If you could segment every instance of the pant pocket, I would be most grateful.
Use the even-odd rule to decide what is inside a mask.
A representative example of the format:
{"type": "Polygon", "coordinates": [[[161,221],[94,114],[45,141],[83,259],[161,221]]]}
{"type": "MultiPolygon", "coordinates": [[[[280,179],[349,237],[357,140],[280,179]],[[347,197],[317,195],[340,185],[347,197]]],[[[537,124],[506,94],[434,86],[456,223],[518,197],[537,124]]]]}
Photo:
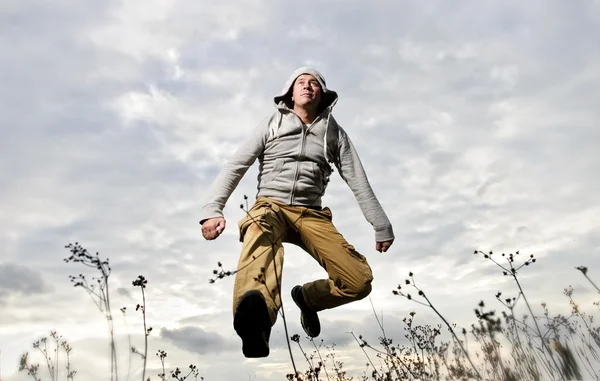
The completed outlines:
{"type": "Polygon", "coordinates": [[[344,247],[345,251],[351,256],[356,259],[364,263],[366,263],[366,257],[355,250],[355,248],[350,244],[345,244],[344,247]]]}
{"type": "Polygon", "coordinates": [[[321,217],[331,222],[333,220],[333,216],[331,211],[329,207],[325,207],[322,209],[314,212],[316,213],[321,217]]]}
{"type": "Polygon", "coordinates": [[[361,273],[364,277],[366,283],[370,283],[373,279],[372,270],[365,256],[356,251],[354,247],[350,243],[343,246],[345,250],[349,256],[356,260],[357,265],[360,269],[361,273]]]}
{"type": "Polygon", "coordinates": [[[239,239],[242,243],[247,230],[251,224],[263,219],[266,212],[266,207],[258,207],[250,210],[246,214],[238,223],[239,239]]]}

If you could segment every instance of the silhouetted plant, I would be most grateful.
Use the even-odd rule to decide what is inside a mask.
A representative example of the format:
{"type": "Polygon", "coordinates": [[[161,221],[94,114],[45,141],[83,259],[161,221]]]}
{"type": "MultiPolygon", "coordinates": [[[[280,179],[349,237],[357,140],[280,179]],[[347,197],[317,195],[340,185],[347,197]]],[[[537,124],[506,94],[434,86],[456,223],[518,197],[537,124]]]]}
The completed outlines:
{"type": "MultiPolygon", "coordinates": [[[[109,324],[111,355],[111,380],[118,380],[116,349],[114,335],[114,328],[109,295],[109,278],[111,271],[108,258],[102,261],[98,253],[91,255],[77,242],[66,246],[71,251],[71,256],[65,259],[65,262],[81,263],[87,267],[94,268],[100,272],[100,278],[91,278],[93,283],[88,283],[86,276],[82,274],[69,277],[75,287],[81,287],[85,289],[101,312],[103,312],[109,324]]],[[[142,314],[142,322],[144,333],[144,348],[142,352],[131,344],[131,337],[128,332],[129,344],[129,365],[131,368],[131,354],[138,354],[143,359],[142,372],[142,381],[146,381],[151,378],[146,378],[147,358],[149,348],[148,343],[148,337],[153,329],[147,326],[147,316],[146,289],[148,282],[144,275],[140,275],[132,282],[132,286],[140,288],[142,302],[137,304],[135,309],[142,314]]],[[[190,380],[192,376],[196,381],[200,375],[196,366],[192,364],[187,374],[176,368],[170,372],[171,378],[179,381],[190,380]]],[[[22,360],[23,369],[37,376],[39,368],[31,365],[27,368],[27,353],[22,360]]],[[[159,350],[157,354],[163,366],[162,379],[166,378],[166,371],[164,367],[164,360],[166,352],[159,350]]],[[[123,307],[119,310],[125,315],[127,308],[123,307]]]]}
{"type": "MultiPolygon", "coordinates": [[[[423,302],[413,298],[411,294],[402,290],[402,285],[398,285],[397,290],[392,291],[394,295],[402,296],[416,303],[432,309],[435,313],[444,323],[451,334],[455,344],[457,344],[461,352],[456,358],[457,363],[456,367],[452,368],[455,373],[460,374],[464,374],[465,377],[470,378],[476,377],[477,379],[481,379],[481,376],[478,371],[465,348],[462,341],[457,336],[453,327],[431,302],[424,292],[416,285],[413,273],[409,271],[409,279],[405,279],[405,286],[409,286],[415,289],[419,297],[426,302],[423,302]],[[465,368],[463,364],[459,360],[464,356],[470,366],[470,369],[465,368]]],[[[420,334],[412,339],[418,339],[420,348],[422,343],[420,334]]],[[[415,352],[419,352],[418,351],[415,344],[415,352]]]]}
{"type": "MultiPolygon", "coordinates": [[[[477,252],[501,268],[503,275],[512,278],[519,289],[515,296],[505,297],[498,291],[494,298],[506,309],[498,315],[495,310],[486,309],[482,300],[474,310],[477,321],[468,333],[463,327],[460,331],[443,316],[416,284],[413,273],[393,293],[434,311],[447,328],[450,340],[443,340],[442,325],[419,325],[414,322],[416,314],[413,310],[403,320],[406,342],[400,344],[389,338],[372,304],[375,319],[381,330],[380,349],[370,344],[364,336],[350,332],[367,360],[363,374],[356,379],[380,381],[460,379],[480,379],[504,381],[562,379],[583,379],[583,372],[597,380],[600,361],[600,328],[595,325],[594,316],[584,312],[573,296],[573,288],[569,286],[563,291],[571,306],[571,312],[568,316],[558,315],[552,316],[545,302],[541,304],[542,314],[536,315],[526,296],[518,278],[520,270],[536,262],[532,254],[520,265],[514,264],[519,253],[501,256],[508,262],[503,266],[489,253],[477,252]],[[522,300],[529,314],[518,317],[517,308],[522,300]]],[[[323,357],[321,353],[322,340],[318,347],[312,338],[308,338],[315,350],[307,354],[299,335],[288,336],[286,327],[286,338],[294,372],[286,375],[287,380],[306,381],[319,381],[324,374],[327,380],[348,381],[355,379],[348,375],[344,363],[337,358],[335,344],[325,347],[329,352],[323,357]],[[302,373],[296,369],[289,339],[297,345],[309,367],[302,373]]],[[[108,321],[111,345],[111,380],[118,379],[108,281],[111,271],[108,260],[103,260],[97,255],[91,255],[77,243],[66,246],[72,251],[66,262],[81,263],[100,272],[100,276],[89,281],[84,274],[69,277],[74,286],[84,288],[108,321]]],[[[65,369],[66,381],[74,381],[76,371],[72,369],[70,361],[71,346],[54,332],[50,332],[51,343],[47,337],[36,341],[33,346],[43,358],[51,381],[58,381],[59,369],[65,369]],[[61,368],[60,360],[66,364],[61,368]]],[[[131,285],[141,289],[142,301],[135,309],[141,312],[145,339],[143,352],[137,351],[130,343],[131,353],[138,353],[143,359],[142,380],[145,381],[149,336],[153,328],[147,326],[146,289],[148,282],[141,274],[131,285]]],[[[156,354],[161,364],[160,380],[199,380],[198,368],[191,364],[186,371],[178,368],[167,371],[165,364],[166,352],[159,349],[156,354]]],[[[25,372],[35,381],[41,381],[40,364],[31,362],[30,354],[26,353],[21,357],[19,371],[25,372]]],[[[590,278],[586,267],[576,267],[599,293],[598,287],[590,278]]],[[[223,269],[221,263],[215,273],[218,279],[235,273],[223,269]]],[[[263,285],[265,272],[263,268],[255,278],[263,285]]],[[[600,303],[594,301],[593,306],[599,307],[600,303]]],[[[120,309],[124,315],[126,308],[120,309]]]]}
{"type": "Polygon", "coordinates": [[[65,246],[72,254],[63,260],[67,263],[80,263],[85,266],[99,271],[100,277],[91,277],[92,283],[88,283],[86,276],[82,274],[68,277],[75,287],[82,287],[90,296],[100,311],[104,313],[108,326],[110,335],[111,367],[111,381],[118,381],[117,353],[114,337],[114,325],[110,301],[109,285],[108,281],[112,270],[111,269],[108,257],[104,260],[100,258],[98,253],[92,255],[77,242],[65,246]]]}
{"type": "Polygon", "coordinates": [[[133,287],[140,287],[141,292],[142,296],[142,304],[136,304],[136,311],[141,311],[143,319],[144,337],[144,352],[142,356],[143,360],[142,381],[145,381],[145,374],[147,362],[148,344],[148,337],[152,331],[152,327],[147,327],[146,312],[146,306],[145,289],[148,283],[144,276],[139,275],[137,279],[132,282],[133,287]]]}
{"type": "MultiPolygon", "coordinates": [[[[32,345],[42,356],[46,364],[49,377],[51,381],[59,381],[59,373],[60,363],[59,359],[61,350],[65,353],[65,377],[67,381],[73,381],[77,371],[72,369],[70,358],[72,349],[70,345],[67,341],[62,339],[62,336],[58,335],[56,331],[50,331],[51,347],[48,347],[48,337],[44,337],[39,340],[35,341],[32,345]]],[[[40,365],[30,363],[29,358],[29,353],[25,353],[21,357],[18,370],[21,372],[26,371],[28,376],[32,377],[34,381],[41,381],[42,379],[39,373],[40,365]]]]}

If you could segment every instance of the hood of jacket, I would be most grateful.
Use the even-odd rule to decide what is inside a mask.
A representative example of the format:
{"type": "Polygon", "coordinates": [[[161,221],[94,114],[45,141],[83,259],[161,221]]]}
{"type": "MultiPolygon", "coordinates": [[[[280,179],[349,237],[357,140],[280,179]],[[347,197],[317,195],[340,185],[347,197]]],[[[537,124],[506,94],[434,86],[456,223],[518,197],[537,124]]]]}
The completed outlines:
{"type": "Polygon", "coordinates": [[[277,108],[281,108],[291,110],[293,109],[292,94],[292,88],[295,81],[301,74],[309,74],[315,77],[318,81],[321,87],[322,92],[321,97],[321,101],[318,114],[320,115],[324,110],[333,108],[337,102],[338,98],[338,94],[331,89],[327,88],[325,79],[319,71],[310,67],[302,67],[295,70],[290,76],[285,83],[281,93],[274,97],[274,102],[277,108]]]}

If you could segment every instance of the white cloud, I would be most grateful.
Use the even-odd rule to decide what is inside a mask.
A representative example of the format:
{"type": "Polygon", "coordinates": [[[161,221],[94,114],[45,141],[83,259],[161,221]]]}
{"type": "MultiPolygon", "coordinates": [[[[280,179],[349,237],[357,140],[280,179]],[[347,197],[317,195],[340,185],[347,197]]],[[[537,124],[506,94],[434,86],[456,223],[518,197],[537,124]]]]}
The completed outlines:
{"type": "MultiPolygon", "coordinates": [[[[437,322],[431,313],[390,293],[411,272],[436,305],[452,320],[465,325],[475,321],[471,311],[482,298],[492,305],[495,291],[516,292],[514,286],[490,263],[472,253],[475,249],[534,254],[539,260],[521,276],[533,304],[546,300],[554,311],[569,311],[568,300],[559,294],[571,283],[581,305],[591,308],[596,295],[574,267],[587,265],[593,278],[598,264],[599,212],[596,199],[599,192],[598,106],[597,2],[470,3],[466,4],[430,3],[312,1],[290,5],[264,1],[227,3],[161,1],[87,4],[64,0],[59,3],[3,2],[0,47],[5,54],[0,64],[5,79],[0,94],[0,236],[1,268],[17,269],[29,282],[0,284],[13,291],[4,300],[0,329],[2,379],[13,381],[24,379],[16,371],[19,354],[30,349],[30,343],[55,328],[74,343],[74,364],[90,381],[107,370],[107,324],[84,291],[70,285],[67,276],[89,270],[61,262],[68,254],[63,245],[76,241],[110,259],[113,304],[123,365],[128,362],[126,333],[131,332],[136,346],[141,344],[140,314],[133,312],[142,295],[130,283],[141,273],[149,279],[147,295],[153,376],[158,365],[154,350],[167,349],[169,367],[197,363],[205,379],[281,379],[291,371],[281,319],[274,328],[272,356],[262,360],[244,360],[231,324],[231,277],[207,284],[218,261],[232,271],[240,248],[236,228],[243,194],[254,197],[256,168],[251,168],[224,210],[229,221],[224,236],[213,242],[202,241],[197,221],[208,187],[222,165],[252,129],[273,109],[272,99],[294,67],[315,64],[341,96],[334,113],[356,145],[377,194],[393,222],[398,239],[386,255],[374,252],[373,233],[342,180],[335,174],[324,201],[332,208],[337,228],[368,258],[376,274],[372,300],[390,324],[415,309],[423,322],[437,322]],[[196,344],[214,341],[221,352],[217,355],[191,353],[185,339],[196,344]],[[162,329],[178,336],[180,347],[159,336],[162,329]],[[121,319],[118,307],[127,306],[127,319],[121,319]]],[[[378,329],[367,300],[322,313],[325,342],[338,341],[340,359],[364,359],[345,331],[364,332],[375,342],[378,329]]],[[[287,247],[284,296],[290,334],[301,333],[298,314],[288,294],[291,286],[325,276],[315,261],[295,247],[287,247]]]]}

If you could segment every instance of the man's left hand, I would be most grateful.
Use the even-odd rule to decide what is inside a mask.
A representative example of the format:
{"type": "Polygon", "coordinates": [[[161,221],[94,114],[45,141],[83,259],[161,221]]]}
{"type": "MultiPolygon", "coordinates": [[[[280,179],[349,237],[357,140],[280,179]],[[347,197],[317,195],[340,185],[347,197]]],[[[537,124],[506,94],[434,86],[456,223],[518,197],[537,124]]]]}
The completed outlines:
{"type": "Polygon", "coordinates": [[[392,240],[380,242],[376,242],[376,250],[380,252],[386,252],[392,244],[394,242],[393,238],[392,240]]]}

